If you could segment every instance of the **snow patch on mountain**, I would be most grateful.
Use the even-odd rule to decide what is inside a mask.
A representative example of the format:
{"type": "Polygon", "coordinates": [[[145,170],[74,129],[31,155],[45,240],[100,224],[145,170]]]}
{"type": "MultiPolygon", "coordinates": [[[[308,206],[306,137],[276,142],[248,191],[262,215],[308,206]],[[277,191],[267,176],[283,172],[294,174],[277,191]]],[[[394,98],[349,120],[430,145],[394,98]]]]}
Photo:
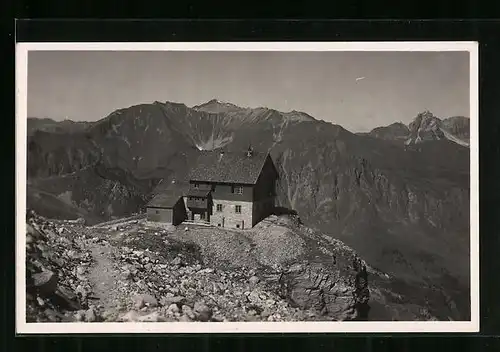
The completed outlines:
{"type": "Polygon", "coordinates": [[[230,143],[234,140],[232,136],[222,137],[217,137],[213,134],[207,139],[208,140],[195,142],[195,146],[200,150],[211,150],[221,148],[230,143]]]}
{"type": "Polygon", "coordinates": [[[468,147],[469,147],[469,143],[466,142],[456,137],[447,131],[443,129],[444,136],[449,140],[463,146],[468,147]]]}

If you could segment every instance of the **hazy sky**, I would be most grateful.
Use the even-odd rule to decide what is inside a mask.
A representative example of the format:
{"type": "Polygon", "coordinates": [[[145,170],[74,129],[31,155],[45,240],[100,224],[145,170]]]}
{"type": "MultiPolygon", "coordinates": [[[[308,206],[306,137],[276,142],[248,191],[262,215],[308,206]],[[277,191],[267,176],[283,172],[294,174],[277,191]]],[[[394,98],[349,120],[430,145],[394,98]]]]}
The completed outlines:
{"type": "Polygon", "coordinates": [[[365,131],[397,121],[408,123],[418,112],[428,109],[440,118],[458,115],[469,116],[469,56],[468,52],[96,52],[30,51],[28,58],[28,116],[91,121],[101,119],[117,109],[137,104],[158,101],[182,102],[191,107],[214,98],[246,107],[268,107],[283,111],[297,110],[306,112],[314,117],[339,124],[351,131],[365,131]]]}

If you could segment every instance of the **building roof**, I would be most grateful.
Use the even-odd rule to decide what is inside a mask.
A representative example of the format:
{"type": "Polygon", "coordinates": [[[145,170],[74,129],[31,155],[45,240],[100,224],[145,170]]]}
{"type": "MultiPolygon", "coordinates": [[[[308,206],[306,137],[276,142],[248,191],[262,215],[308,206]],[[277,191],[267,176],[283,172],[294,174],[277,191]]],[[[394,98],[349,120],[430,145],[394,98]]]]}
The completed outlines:
{"type": "Polygon", "coordinates": [[[169,182],[161,180],[158,184],[153,191],[153,194],[161,194],[165,192],[170,192],[172,193],[176,192],[180,194],[181,195],[186,195],[189,190],[191,186],[187,180],[173,180],[169,182]]]}
{"type": "Polygon", "coordinates": [[[209,195],[210,191],[211,190],[195,189],[191,189],[187,192],[187,196],[198,197],[206,197],[209,195]]]}
{"type": "Polygon", "coordinates": [[[237,152],[224,152],[223,154],[219,151],[203,151],[198,158],[196,164],[192,169],[190,175],[190,180],[197,181],[249,184],[256,184],[267,157],[268,153],[257,152],[253,151],[251,156],[247,156],[247,151],[237,152]]]}
{"type": "Polygon", "coordinates": [[[169,208],[173,208],[182,196],[179,192],[171,192],[165,191],[162,193],[158,194],[151,199],[150,202],[147,203],[146,207],[169,208]]]}

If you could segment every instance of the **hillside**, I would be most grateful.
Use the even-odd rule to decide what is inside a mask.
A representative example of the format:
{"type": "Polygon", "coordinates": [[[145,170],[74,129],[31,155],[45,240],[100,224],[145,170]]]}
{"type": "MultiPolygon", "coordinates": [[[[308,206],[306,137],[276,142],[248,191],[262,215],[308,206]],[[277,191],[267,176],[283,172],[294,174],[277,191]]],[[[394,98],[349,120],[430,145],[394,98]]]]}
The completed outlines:
{"type": "Polygon", "coordinates": [[[155,179],[139,180],[123,169],[106,167],[100,162],[71,173],[43,178],[38,178],[30,180],[28,191],[28,204],[30,208],[47,216],[53,218],[73,219],[83,217],[91,224],[119,217],[123,217],[137,211],[149,198],[150,189],[160,180],[155,179]]]}
{"type": "Polygon", "coordinates": [[[378,127],[374,129],[368,133],[364,134],[389,141],[401,142],[405,142],[408,138],[410,131],[408,127],[402,123],[398,122],[384,127],[378,127]]]}
{"type": "MultiPolygon", "coordinates": [[[[159,180],[184,179],[194,158],[200,150],[223,148],[230,150],[243,150],[251,143],[255,150],[270,151],[279,172],[278,205],[296,210],[306,225],[334,239],[340,239],[353,248],[372,266],[386,273],[391,279],[374,278],[374,293],[379,303],[378,315],[386,318],[417,319],[419,309],[426,309],[433,316],[442,320],[468,319],[469,309],[469,149],[447,138],[427,138],[430,134],[422,133],[433,126],[455,125],[455,133],[467,134],[454,119],[437,125],[418,118],[408,131],[417,131],[422,142],[411,148],[386,136],[392,135],[403,141],[404,127],[395,124],[385,136],[380,130],[379,136],[353,134],[340,126],[309,118],[303,113],[285,113],[265,108],[241,108],[229,103],[211,101],[193,108],[177,103],[162,103],[144,104],[115,111],[86,130],[67,135],[39,132],[28,138],[28,176],[37,189],[64,199],[69,191],[74,205],[96,216],[110,219],[140,211],[159,180]],[[99,178],[94,175],[95,164],[106,170],[115,170],[99,178]]],[[[36,210],[45,215],[40,205],[36,210]]]]}

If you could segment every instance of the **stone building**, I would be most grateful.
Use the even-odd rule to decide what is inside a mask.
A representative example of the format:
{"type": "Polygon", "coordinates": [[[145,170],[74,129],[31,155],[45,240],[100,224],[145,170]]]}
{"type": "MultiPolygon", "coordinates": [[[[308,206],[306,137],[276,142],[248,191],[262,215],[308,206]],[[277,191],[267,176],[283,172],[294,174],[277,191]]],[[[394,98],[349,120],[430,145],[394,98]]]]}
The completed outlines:
{"type": "MultiPolygon", "coordinates": [[[[167,192],[174,192],[177,186],[178,199],[183,198],[184,202],[178,203],[185,205],[186,219],[189,221],[206,223],[220,227],[239,229],[250,228],[273,212],[275,204],[275,185],[278,174],[269,153],[254,152],[250,147],[247,151],[240,152],[206,151],[201,152],[189,175],[187,183],[172,184],[168,185],[167,192]]],[[[178,209],[179,215],[183,212],[178,209]]],[[[170,217],[165,217],[168,221],[170,217]]]]}
{"type": "Polygon", "coordinates": [[[250,147],[247,152],[232,152],[216,151],[202,152],[190,174],[189,181],[191,187],[187,195],[188,219],[195,220],[203,220],[215,226],[240,229],[251,228],[258,222],[272,213],[275,203],[275,185],[278,175],[269,153],[254,152],[250,147]]]}

